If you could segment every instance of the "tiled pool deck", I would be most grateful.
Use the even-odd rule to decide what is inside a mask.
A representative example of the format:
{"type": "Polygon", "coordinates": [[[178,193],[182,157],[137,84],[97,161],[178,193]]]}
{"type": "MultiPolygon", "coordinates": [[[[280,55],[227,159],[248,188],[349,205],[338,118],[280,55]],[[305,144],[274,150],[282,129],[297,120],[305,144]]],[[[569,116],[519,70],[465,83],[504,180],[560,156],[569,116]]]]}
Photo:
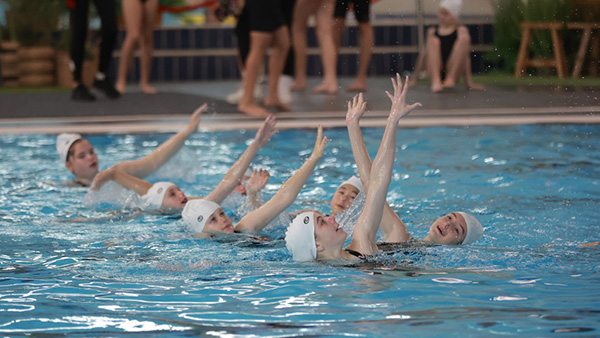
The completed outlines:
{"type": "MultiPolygon", "coordinates": [[[[91,103],[70,102],[69,92],[0,94],[0,134],[27,133],[58,133],[63,132],[106,133],[171,132],[181,129],[187,122],[190,113],[205,101],[211,105],[211,112],[201,121],[201,127],[210,130],[257,128],[262,120],[237,113],[236,107],[225,102],[226,95],[236,90],[239,84],[235,81],[214,81],[210,82],[188,82],[155,84],[160,93],[153,95],[140,94],[136,87],[129,88],[129,93],[117,100],[111,101],[98,94],[98,101],[91,103]]],[[[420,101],[424,106],[399,122],[402,127],[449,125],[498,125],[544,123],[600,123],[600,87],[571,88],[559,87],[534,87],[520,88],[501,86],[490,86],[484,91],[466,91],[463,86],[438,94],[431,94],[427,85],[418,85],[409,92],[409,102],[420,101]]],[[[335,95],[318,95],[307,92],[293,94],[293,108],[291,112],[275,113],[279,120],[279,128],[311,128],[319,124],[329,127],[345,126],[345,115],[346,103],[354,94],[341,90],[335,95]]],[[[366,94],[369,110],[362,122],[363,126],[381,126],[385,124],[389,101],[384,92],[391,89],[389,78],[378,78],[369,79],[369,90],[366,94]]],[[[340,84],[343,89],[352,79],[341,79],[340,84]]],[[[308,86],[317,84],[318,79],[311,79],[308,86]]]]}

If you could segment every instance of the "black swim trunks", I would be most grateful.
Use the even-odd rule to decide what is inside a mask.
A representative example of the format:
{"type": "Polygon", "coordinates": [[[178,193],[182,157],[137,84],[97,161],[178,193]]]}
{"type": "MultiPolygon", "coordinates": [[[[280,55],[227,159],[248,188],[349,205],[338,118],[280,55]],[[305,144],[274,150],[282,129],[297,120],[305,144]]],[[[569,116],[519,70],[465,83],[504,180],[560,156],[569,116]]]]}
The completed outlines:
{"type": "Polygon", "coordinates": [[[284,2],[288,1],[290,0],[247,0],[246,5],[245,5],[248,12],[249,25],[250,31],[254,31],[270,33],[285,25],[286,21],[284,13],[284,2]]]}
{"type": "Polygon", "coordinates": [[[339,18],[344,18],[349,8],[349,4],[352,3],[355,17],[357,21],[361,23],[365,23],[370,21],[370,0],[337,0],[334,15],[334,17],[339,18]]]}

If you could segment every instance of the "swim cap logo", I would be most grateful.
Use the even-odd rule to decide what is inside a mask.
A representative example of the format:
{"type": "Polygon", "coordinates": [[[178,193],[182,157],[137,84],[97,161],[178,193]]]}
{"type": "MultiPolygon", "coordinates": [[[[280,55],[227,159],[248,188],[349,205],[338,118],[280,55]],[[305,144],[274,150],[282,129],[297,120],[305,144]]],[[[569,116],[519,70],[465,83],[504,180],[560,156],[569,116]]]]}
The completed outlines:
{"type": "Polygon", "coordinates": [[[201,214],[199,217],[198,215],[197,221],[201,223],[203,219],[203,217],[201,214]]]}
{"type": "Polygon", "coordinates": [[[159,194],[161,194],[163,190],[163,188],[159,188],[157,192],[159,194]]]}
{"type": "Polygon", "coordinates": [[[304,220],[303,218],[303,223],[306,224],[308,224],[310,220],[309,216],[305,216],[304,220]]]}

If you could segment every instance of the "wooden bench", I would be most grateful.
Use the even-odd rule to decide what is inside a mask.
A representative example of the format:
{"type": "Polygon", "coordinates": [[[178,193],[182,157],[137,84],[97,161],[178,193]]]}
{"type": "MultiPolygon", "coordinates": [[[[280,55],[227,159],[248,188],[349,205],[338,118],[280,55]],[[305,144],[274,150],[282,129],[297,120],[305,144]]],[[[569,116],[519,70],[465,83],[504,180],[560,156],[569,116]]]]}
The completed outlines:
{"type": "Polygon", "coordinates": [[[522,34],[522,38],[519,51],[515,73],[515,77],[522,77],[525,73],[527,67],[535,67],[537,68],[552,67],[556,68],[559,79],[564,77],[568,74],[563,42],[558,31],[564,28],[564,24],[560,22],[521,22],[522,34]],[[539,58],[529,59],[529,47],[532,40],[531,37],[531,31],[534,29],[543,29],[550,30],[552,39],[554,54],[554,58],[539,58]]]}
{"type": "Polygon", "coordinates": [[[568,29],[574,29],[583,30],[583,31],[575,61],[574,67],[572,73],[572,77],[575,78],[579,77],[581,73],[587,52],[590,50],[588,47],[592,36],[595,32],[596,36],[593,40],[590,53],[590,59],[591,59],[589,72],[591,76],[598,76],[598,62],[600,54],[600,23],[596,22],[571,22],[566,25],[568,29]]]}

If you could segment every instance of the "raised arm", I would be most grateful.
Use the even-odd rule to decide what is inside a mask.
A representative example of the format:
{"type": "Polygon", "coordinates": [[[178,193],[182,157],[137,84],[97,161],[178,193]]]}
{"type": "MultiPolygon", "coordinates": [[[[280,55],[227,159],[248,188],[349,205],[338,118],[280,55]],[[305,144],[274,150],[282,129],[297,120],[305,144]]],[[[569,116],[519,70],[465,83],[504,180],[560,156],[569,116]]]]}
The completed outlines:
{"type": "Polygon", "coordinates": [[[117,183],[127,189],[134,191],[141,196],[145,195],[152,186],[152,184],[142,179],[135,177],[113,167],[103,171],[96,176],[90,187],[91,190],[98,190],[106,183],[111,180],[115,181],[117,183]]]}
{"type": "Polygon", "coordinates": [[[286,181],[275,195],[266,203],[261,207],[245,216],[235,228],[237,230],[243,230],[260,231],[276,217],[293,203],[301,189],[314,170],[319,160],[323,155],[327,141],[327,137],[323,137],[322,126],[319,126],[316,140],[313,152],[296,173],[286,181]]]}
{"type": "Polygon", "coordinates": [[[268,171],[264,169],[255,169],[250,178],[246,184],[246,196],[247,204],[254,210],[258,208],[262,205],[262,199],[261,192],[264,188],[268,182],[270,175],[268,171]]]}
{"type": "Polygon", "coordinates": [[[203,113],[207,110],[207,104],[205,103],[195,110],[190,119],[190,121],[187,127],[159,146],[159,147],[149,154],[142,158],[134,160],[120,162],[114,166],[119,170],[136,177],[141,178],[148,176],[157,170],[173,157],[183,146],[185,142],[197,129],[203,113]]]}
{"type": "Polygon", "coordinates": [[[219,184],[205,199],[212,201],[218,204],[222,202],[229,193],[231,193],[239,183],[248,167],[260,148],[265,145],[268,141],[277,131],[275,128],[276,120],[274,116],[270,115],[265,120],[263,124],[256,134],[254,140],[236,162],[232,166],[219,184]]]}
{"type": "Polygon", "coordinates": [[[399,75],[397,73],[396,80],[392,79],[394,94],[386,93],[392,101],[392,105],[390,113],[378,152],[373,163],[369,176],[369,187],[367,191],[365,206],[360,216],[354,229],[353,238],[349,248],[367,255],[372,254],[377,252],[376,235],[381,221],[388,188],[390,183],[395,156],[397,128],[399,119],[420,105],[416,103],[410,106],[406,105],[406,99],[407,85],[403,85],[399,75]]]}
{"type": "MultiPolygon", "coordinates": [[[[366,108],[366,104],[361,93],[348,103],[348,109],[346,117],[346,122],[352,150],[362,183],[365,191],[369,190],[370,175],[372,164],[371,160],[365,145],[359,122],[364,113],[366,108]]],[[[402,242],[412,239],[405,225],[401,219],[389,205],[386,200],[380,226],[384,235],[383,242],[402,242]]]]}

